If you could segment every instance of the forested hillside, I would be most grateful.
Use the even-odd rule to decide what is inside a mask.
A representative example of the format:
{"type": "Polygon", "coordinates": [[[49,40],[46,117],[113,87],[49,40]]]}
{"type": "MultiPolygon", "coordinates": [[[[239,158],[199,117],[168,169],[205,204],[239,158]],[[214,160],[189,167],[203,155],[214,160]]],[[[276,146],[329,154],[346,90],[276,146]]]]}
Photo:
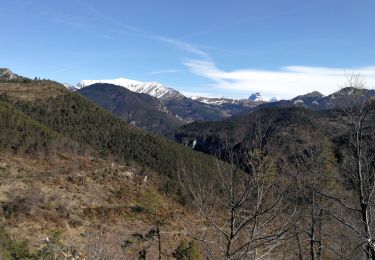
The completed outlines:
{"type": "Polygon", "coordinates": [[[8,149],[16,152],[21,149],[28,154],[38,150],[48,149],[48,145],[57,139],[58,134],[45,126],[33,120],[29,117],[15,108],[10,104],[1,100],[0,101],[0,150],[6,150],[8,149]]]}
{"type": "Polygon", "coordinates": [[[176,129],[180,126],[187,122],[171,113],[163,104],[160,100],[147,94],[133,92],[123,87],[107,84],[94,84],[76,91],[93,102],[104,108],[126,122],[154,133],[166,134],[176,129]]]}
{"type": "Polygon", "coordinates": [[[25,83],[16,82],[2,83],[0,87],[0,138],[0,213],[4,230],[0,229],[0,257],[7,259],[45,259],[95,253],[89,250],[100,250],[101,255],[109,257],[113,254],[119,254],[123,257],[135,256],[145,248],[150,256],[162,253],[148,244],[153,242],[159,229],[169,230],[163,237],[164,242],[169,241],[162,249],[171,256],[180,243],[188,240],[178,220],[190,218],[189,214],[185,215],[181,207],[188,202],[178,178],[179,166],[199,168],[199,174],[204,178],[212,178],[214,164],[216,160],[212,157],[200,154],[164,138],[147,132],[124,122],[77,93],[71,93],[57,83],[46,81],[29,81],[25,83]],[[140,231],[150,238],[126,245],[126,249],[121,247],[124,240],[132,241],[140,231]],[[90,239],[100,240],[101,246],[110,245],[114,247],[103,250],[90,248],[95,242],[90,239]],[[111,235],[117,229],[117,236],[122,238],[114,242],[111,235]],[[75,245],[62,242],[63,237],[67,241],[76,241],[75,245]],[[175,231],[180,239],[175,239],[175,231]],[[58,251],[53,251],[50,247],[54,247],[58,251]],[[97,226],[101,230],[99,235],[97,226]]]}
{"type": "Polygon", "coordinates": [[[0,255],[13,259],[39,259],[44,257],[87,256],[99,250],[104,258],[116,255],[121,259],[146,255],[159,258],[194,259],[188,257],[214,256],[220,259],[252,259],[265,254],[272,258],[295,258],[302,255],[313,259],[358,256],[373,253],[369,239],[373,234],[371,221],[375,170],[374,101],[370,98],[359,98],[363,92],[359,91],[355,102],[334,110],[316,111],[298,107],[276,108],[264,108],[248,114],[214,122],[196,122],[183,126],[175,132],[176,143],[127,123],[75,92],[70,92],[56,82],[35,80],[23,83],[17,82],[0,83],[0,120],[1,137],[0,144],[0,213],[3,218],[0,249],[0,255]],[[74,245],[62,241],[75,241],[74,245]],[[94,244],[100,247],[93,250],[94,244]]]}
{"type": "MultiPolygon", "coordinates": [[[[209,174],[213,159],[209,157],[199,154],[162,137],[148,133],[133,126],[126,124],[110,113],[88,101],[88,100],[77,93],[73,93],[66,91],[62,92],[62,86],[53,84],[49,84],[49,92],[44,92],[44,97],[40,98],[36,94],[34,100],[24,100],[24,98],[18,98],[18,91],[17,86],[13,86],[2,85],[1,88],[11,98],[7,99],[18,109],[43,126],[71,139],[83,145],[88,145],[104,156],[112,155],[119,160],[125,162],[129,162],[134,161],[157,172],[162,176],[166,177],[166,189],[175,189],[176,175],[180,162],[189,162],[189,165],[202,164],[203,169],[202,174],[209,174]]],[[[38,91],[43,84],[38,83],[26,84],[22,86],[22,97],[27,94],[31,99],[34,91],[38,91]]]]}

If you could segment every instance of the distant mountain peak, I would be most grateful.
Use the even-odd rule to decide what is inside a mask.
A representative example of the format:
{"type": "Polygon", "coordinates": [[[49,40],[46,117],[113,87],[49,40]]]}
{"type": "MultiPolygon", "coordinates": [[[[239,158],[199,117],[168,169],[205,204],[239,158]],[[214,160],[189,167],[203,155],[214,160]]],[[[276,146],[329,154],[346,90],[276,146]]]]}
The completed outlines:
{"type": "Polygon", "coordinates": [[[304,97],[314,97],[321,98],[325,96],[321,93],[317,91],[315,91],[302,95],[304,97]]]}
{"type": "Polygon", "coordinates": [[[271,102],[276,102],[280,101],[280,98],[278,97],[273,97],[268,101],[271,102]]]}
{"type": "Polygon", "coordinates": [[[252,101],[269,101],[258,92],[255,93],[251,94],[249,98],[248,99],[252,101]]]}
{"type": "Polygon", "coordinates": [[[116,78],[118,79],[98,80],[83,80],[77,84],[78,89],[89,86],[98,83],[104,84],[103,83],[111,84],[119,86],[124,87],[134,92],[147,94],[162,100],[167,100],[179,96],[183,96],[181,93],[160,83],[156,82],[145,82],[134,80],[123,78],[116,78]]]}
{"type": "Polygon", "coordinates": [[[21,78],[20,76],[12,72],[10,69],[6,68],[0,68],[0,80],[6,80],[10,81],[11,80],[15,80],[21,78]]]}

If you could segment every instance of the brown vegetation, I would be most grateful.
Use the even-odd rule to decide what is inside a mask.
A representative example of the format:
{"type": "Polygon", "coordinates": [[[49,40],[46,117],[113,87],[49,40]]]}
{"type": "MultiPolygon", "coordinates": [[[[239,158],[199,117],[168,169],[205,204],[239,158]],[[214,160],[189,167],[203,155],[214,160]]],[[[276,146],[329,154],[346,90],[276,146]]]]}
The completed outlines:
{"type": "Polygon", "coordinates": [[[172,258],[172,254],[182,240],[188,239],[180,224],[180,219],[191,219],[190,213],[158,191],[158,182],[149,178],[144,182],[145,175],[153,176],[151,172],[145,172],[137,165],[123,166],[107,161],[91,157],[81,157],[70,154],[59,154],[53,158],[41,159],[2,153],[0,157],[0,207],[1,224],[13,239],[20,241],[25,240],[33,252],[46,247],[46,242],[51,243],[51,233],[60,233],[56,246],[56,255],[69,252],[75,252],[90,259],[129,259],[129,257],[138,257],[138,253],[144,249],[150,257],[159,255],[156,237],[148,240],[143,237],[156,228],[160,229],[161,253],[164,259],[172,258]],[[137,239],[138,234],[143,234],[141,239],[137,239]]]}

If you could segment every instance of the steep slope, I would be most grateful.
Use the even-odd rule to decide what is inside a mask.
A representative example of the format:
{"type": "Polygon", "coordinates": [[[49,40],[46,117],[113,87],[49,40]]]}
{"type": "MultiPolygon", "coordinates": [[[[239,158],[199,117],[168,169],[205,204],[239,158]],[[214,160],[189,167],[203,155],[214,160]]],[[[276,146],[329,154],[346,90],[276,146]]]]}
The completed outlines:
{"type": "Polygon", "coordinates": [[[255,101],[248,99],[238,99],[224,98],[226,97],[220,98],[216,98],[196,97],[191,98],[196,101],[198,101],[202,103],[207,104],[220,111],[225,115],[227,116],[224,117],[228,117],[252,111],[255,107],[261,104],[265,103],[265,101],[255,101]]]}
{"type": "Polygon", "coordinates": [[[0,81],[11,81],[19,79],[23,78],[19,76],[20,75],[15,74],[10,70],[6,68],[0,68],[0,81]]]}
{"type": "Polygon", "coordinates": [[[4,101],[0,100],[0,150],[10,150],[14,152],[23,151],[30,153],[37,150],[47,150],[52,141],[57,139],[58,135],[43,125],[35,121],[23,113],[19,111],[10,104],[4,101]]]}
{"type": "Polygon", "coordinates": [[[359,101],[360,102],[367,100],[374,99],[375,97],[375,90],[371,89],[359,89],[355,90],[354,88],[348,87],[340,90],[326,97],[324,97],[320,100],[318,102],[320,107],[327,109],[337,107],[348,106],[346,105],[354,104],[359,101]]]}
{"type": "Polygon", "coordinates": [[[220,156],[226,147],[235,147],[238,151],[242,151],[253,138],[258,126],[264,129],[268,129],[268,140],[272,137],[279,139],[281,143],[288,142],[282,137],[294,131],[305,128],[312,131],[316,130],[323,129],[328,131],[333,124],[328,124],[327,118],[319,113],[303,108],[295,108],[268,108],[262,109],[244,116],[235,117],[216,122],[196,122],[183,126],[176,131],[174,136],[176,141],[192,148],[197,151],[200,151],[209,154],[220,156]],[[325,128],[321,127],[325,124],[325,128]]]}
{"type": "MultiPolygon", "coordinates": [[[[13,97],[9,100],[17,108],[34,120],[65,137],[73,140],[83,146],[89,146],[103,156],[113,156],[117,161],[130,162],[135,161],[143,167],[148,167],[158,174],[166,192],[177,194],[179,188],[176,184],[177,180],[177,173],[183,163],[188,168],[194,165],[201,165],[201,172],[202,176],[209,176],[213,171],[214,158],[195,152],[191,150],[157,135],[150,134],[133,126],[127,124],[110,113],[92,103],[78,93],[68,91],[60,84],[50,85],[49,97],[46,95],[38,99],[32,91],[37,91],[41,88],[39,82],[34,83],[23,86],[26,92],[23,92],[22,98],[28,91],[30,97],[35,97],[35,100],[21,98],[17,98],[15,90],[6,85],[0,85],[5,89],[13,90],[4,93],[13,97]]],[[[184,195],[180,193],[179,196],[184,195]]]]}
{"type": "Polygon", "coordinates": [[[80,81],[77,85],[78,88],[83,88],[95,84],[110,84],[120,86],[128,89],[134,92],[147,94],[162,100],[165,100],[177,97],[183,95],[181,93],[171,88],[169,88],[157,82],[143,82],[135,80],[128,79],[122,78],[110,80],[84,80],[80,81]]]}
{"type": "Polygon", "coordinates": [[[250,102],[251,104],[246,103],[234,104],[210,104],[189,98],[177,91],[173,89],[156,82],[144,82],[120,78],[119,79],[109,80],[82,80],[76,87],[81,88],[100,83],[101,84],[106,83],[120,86],[134,92],[146,94],[159,99],[168,110],[173,114],[183,119],[184,121],[189,122],[200,120],[204,121],[219,120],[244,111],[248,111],[249,107],[253,107],[255,105],[250,102]]]}
{"type": "Polygon", "coordinates": [[[252,93],[254,94],[250,95],[248,99],[252,101],[267,101],[265,97],[264,97],[258,92],[256,93],[252,93]]]}
{"type": "Polygon", "coordinates": [[[11,98],[19,100],[28,101],[34,101],[38,99],[46,99],[52,97],[57,97],[65,93],[66,93],[66,88],[58,83],[52,81],[46,80],[39,81],[39,80],[31,80],[27,82],[0,82],[0,95],[5,95],[11,98]]]}
{"type": "Polygon", "coordinates": [[[225,111],[221,111],[219,106],[205,104],[191,99],[184,96],[178,96],[178,97],[171,99],[166,100],[162,103],[166,106],[168,110],[182,118],[187,122],[200,121],[215,121],[231,116],[227,114],[226,115],[225,111]]]}
{"type": "Polygon", "coordinates": [[[142,94],[130,91],[125,88],[116,85],[104,84],[95,84],[82,88],[77,92],[104,108],[126,122],[149,131],[162,134],[166,134],[176,129],[185,123],[183,120],[171,114],[164,106],[160,100],[151,96],[146,94],[142,94]]]}
{"type": "Polygon", "coordinates": [[[0,215],[1,219],[0,234],[0,259],[42,259],[89,258],[94,253],[100,253],[100,258],[109,259],[118,254],[120,259],[135,259],[140,251],[147,247],[148,257],[157,258],[158,247],[143,238],[151,235],[154,240],[156,226],[162,230],[163,244],[163,256],[171,258],[174,251],[182,241],[188,238],[180,220],[199,228],[203,225],[195,213],[182,206],[186,198],[177,181],[178,170],[183,166],[188,170],[193,167],[202,178],[213,176],[213,165],[217,162],[214,158],[191,150],[157,135],[149,134],[142,130],[127,124],[77,93],[68,92],[63,86],[53,82],[32,81],[27,84],[9,83],[0,85],[1,92],[0,101],[0,215]]]}
{"type": "Polygon", "coordinates": [[[49,156],[43,158],[15,155],[11,153],[0,153],[0,215],[2,220],[0,230],[0,259],[93,259],[92,255],[97,254],[97,259],[113,259],[114,254],[119,256],[115,259],[137,259],[138,252],[147,246],[148,258],[157,259],[158,251],[157,244],[148,246],[149,242],[136,238],[140,234],[144,235],[155,229],[155,219],[162,219],[163,223],[160,228],[163,233],[163,255],[169,259],[182,240],[189,239],[183,231],[182,221],[193,223],[198,227],[203,227],[194,213],[190,213],[183,207],[159,190],[159,182],[150,180],[152,175],[150,171],[135,164],[126,166],[91,156],[80,156],[70,153],[58,152],[55,157],[49,156]],[[147,182],[142,181],[146,176],[150,177],[147,182]],[[134,242],[125,246],[126,240],[134,242]]]}

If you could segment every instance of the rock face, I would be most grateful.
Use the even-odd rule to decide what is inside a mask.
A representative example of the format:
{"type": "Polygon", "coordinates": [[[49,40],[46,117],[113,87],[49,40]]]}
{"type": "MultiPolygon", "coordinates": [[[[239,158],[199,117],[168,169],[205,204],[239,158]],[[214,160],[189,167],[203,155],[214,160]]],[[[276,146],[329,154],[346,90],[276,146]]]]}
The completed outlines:
{"type": "Polygon", "coordinates": [[[21,77],[16,74],[15,74],[10,70],[6,68],[0,68],[0,80],[5,81],[10,81],[15,80],[23,78],[21,77]]]}
{"type": "Polygon", "coordinates": [[[265,98],[258,92],[259,93],[253,93],[251,96],[250,94],[249,100],[254,101],[265,101],[265,98]]]}

